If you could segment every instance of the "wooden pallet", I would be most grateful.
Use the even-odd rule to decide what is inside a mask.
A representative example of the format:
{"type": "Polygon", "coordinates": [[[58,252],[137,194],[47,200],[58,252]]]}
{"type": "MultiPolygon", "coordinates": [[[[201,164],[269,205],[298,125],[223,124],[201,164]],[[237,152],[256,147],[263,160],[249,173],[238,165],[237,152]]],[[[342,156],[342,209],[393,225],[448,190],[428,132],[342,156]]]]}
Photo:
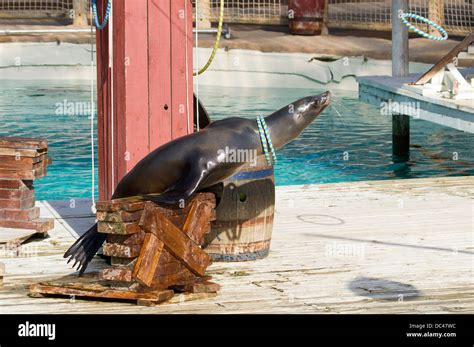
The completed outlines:
{"type": "Polygon", "coordinates": [[[98,231],[107,234],[107,240],[103,247],[103,253],[111,258],[111,265],[93,277],[89,276],[79,280],[75,278],[33,285],[29,291],[33,296],[44,295],[69,295],[122,300],[136,300],[139,305],[152,305],[168,300],[177,292],[215,295],[219,289],[219,285],[210,281],[209,277],[205,275],[207,267],[211,264],[211,258],[199,247],[203,244],[205,234],[210,231],[210,222],[215,219],[215,196],[210,193],[201,193],[195,195],[184,208],[159,206],[151,202],[143,201],[137,197],[96,203],[98,226],[98,231]]]}
{"type": "MultiPolygon", "coordinates": [[[[0,243],[11,243],[20,240],[25,240],[23,231],[17,231],[17,229],[33,230],[35,234],[39,234],[42,236],[47,236],[47,232],[54,227],[54,223],[53,219],[40,218],[40,211],[38,207],[35,207],[35,197],[34,193],[33,180],[42,177],[46,175],[47,167],[51,162],[48,153],[47,140],[43,139],[0,137],[0,228],[7,228],[10,238],[0,237],[0,243]]],[[[6,232],[0,229],[0,232],[5,233],[6,232]]]]}

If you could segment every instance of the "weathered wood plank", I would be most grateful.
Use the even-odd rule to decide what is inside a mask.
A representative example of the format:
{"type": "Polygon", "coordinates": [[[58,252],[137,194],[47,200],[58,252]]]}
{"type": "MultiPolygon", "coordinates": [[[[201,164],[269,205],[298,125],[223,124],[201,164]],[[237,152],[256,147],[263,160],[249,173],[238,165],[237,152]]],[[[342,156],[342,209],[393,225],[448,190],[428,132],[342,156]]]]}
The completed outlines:
{"type": "Polygon", "coordinates": [[[21,199],[12,199],[14,198],[7,199],[0,199],[0,209],[11,209],[22,210],[32,208],[35,206],[35,200],[34,196],[29,198],[21,199]]]}
{"type": "Polygon", "coordinates": [[[152,284],[153,280],[162,252],[164,245],[162,241],[158,239],[158,237],[151,233],[147,233],[144,240],[141,250],[133,271],[133,277],[139,281],[142,284],[149,286],[152,284]]]}
{"type": "Polygon", "coordinates": [[[34,198],[34,189],[4,189],[0,188],[0,199],[6,199],[11,200],[9,199],[22,200],[32,198],[34,198]]]}
{"type": "Polygon", "coordinates": [[[0,220],[0,227],[10,228],[27,229],[35,230],[38,233],[46,234],[50,230],[54,228],[54,219],[48,218],[38,218],[29,221],[9,220],[0,220]]]}
{"type": "Polygon", "coordinates": [[[111,243],[115,243],[125,245],[137,245],[141,246],[143,243],[145,237],[145,233],[141,229],[140,232],[133,234],[126,235],[110,234],[107,237],[107,242],[111,243]]]}
{"type": "Polygon", "coordinates": [[[199,276],[203,276],[207,268],[211,262],[211,258],[193,241],[164,216],[154,209],[154,204],[150,203],[147,203],[139,225],[147,232],[155,234],[164,244],[167,249],[177,258],[182,261],[187,268],[199,276]]]}
{"type": "Polygon", "coordinates": [[[98,232],[102,233],[113,234],[127,235],[132,234],[139,233],[141,230],[137,222],[123,223],[102,222],[98,222],[98,232]]]}
{"type": "Polygon", "coordinates": [[[0,209],[0,220],[9,220],[26,221],[30,221],[39,218],[40,214],[40,210],[39,207],[33,207],[33,208],[22,210],[12,210],[0,209]]]}
{"type": "Polygon", "coordinates": [[[131,222],[135,222],[139,221],[141,216],[142,210],[139,210],[131,212],[121,210],[113,212],[101,211],[97,211],[96,217],[98,221],[103,222],[111,222],[118,223],[131,222]]]}
{"type": "Polygon", "coordinates": [[[28,149],[41,150],[47,149],[48,145],[47,139],[43,138],[33,138],[11,137],[0,137],[0,148],[28,149]]]}
{"type": "Polygon", "coordinates": [[[104,255],[111,256],[111,257],[130,258],[135,258],[139,256],[141,247],[140,245],[124,245],[106,242],[103,246],[103,251],[104,255]]]}
{"type": "Polygon", "coordinates": [[[69,297],[81,297],[100,298],[126,300],[146,300],[154,303],[158,303],[166,301],[172,298],[174,294],[172,290],[167,290],[156,292],[142,292],[119,290],[110,289],[109,287],[102,286],[101,288],[92,290],[86,289],[65,287],[61,284],[54,285],[54,282],[53,285],[43,284],[35,284],[30,287],[30,293],[33,295],[38,294],[61,295],[69,297]]]}
{"type": "Polygon", "coordinates": [[[0,155],[4,156],[23,157],[32,157],[34,158],[39,157],[44,155],[46,151],[45,150],[25,149],[8,148],[0,147],[0,155]]]}
{"type": "Polygon", "coordinates": [[[216,213],[210,203],[206,202],[202,202],[194,201],[191,206],[190,211],[182,229],[185,234],[198,245],[202,245],[204,241],[205,234],[210,231],[210,221],[216,220],[216,213]]]}

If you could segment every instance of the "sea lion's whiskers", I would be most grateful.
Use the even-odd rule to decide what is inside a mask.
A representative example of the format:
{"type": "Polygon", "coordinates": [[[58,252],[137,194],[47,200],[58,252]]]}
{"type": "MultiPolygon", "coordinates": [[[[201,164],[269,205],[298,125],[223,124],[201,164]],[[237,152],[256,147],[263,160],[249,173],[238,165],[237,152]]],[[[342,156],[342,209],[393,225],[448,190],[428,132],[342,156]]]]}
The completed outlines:
{"type": "Polygon", "coordinates": [[[335,103],[333,103],[329,106],[331,106],[339,117],[341,118],[343,117],[337,108],[336,109],[335,103]]]}

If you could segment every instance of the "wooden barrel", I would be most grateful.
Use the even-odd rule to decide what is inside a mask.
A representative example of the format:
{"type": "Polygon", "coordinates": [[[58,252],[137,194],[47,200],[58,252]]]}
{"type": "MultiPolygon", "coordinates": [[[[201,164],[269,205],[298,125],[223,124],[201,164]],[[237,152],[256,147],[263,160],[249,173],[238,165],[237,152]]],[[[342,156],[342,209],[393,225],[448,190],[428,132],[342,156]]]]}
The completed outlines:
{"type": "Polygon", "coordinates": [[[214,261],[242,261],[253,260],[266,257],[269,252],[273,225],[275,198],[274,172],[272,167],[267,164],[264,156],[259,156],[256,165],[247,164],[235,175],[223,182],[220,189],[215,191],[217,198],[216,219],[212,224],[211,232],[206,236],[205,249],[214,261]]]}
{"type": "Polygon", "coordinates": [[[325,4],[326,0],[289,0],[288,4],[289,14],[289,25],[290,33],[296,35],[320,35],[323,27],[325,4]]]}

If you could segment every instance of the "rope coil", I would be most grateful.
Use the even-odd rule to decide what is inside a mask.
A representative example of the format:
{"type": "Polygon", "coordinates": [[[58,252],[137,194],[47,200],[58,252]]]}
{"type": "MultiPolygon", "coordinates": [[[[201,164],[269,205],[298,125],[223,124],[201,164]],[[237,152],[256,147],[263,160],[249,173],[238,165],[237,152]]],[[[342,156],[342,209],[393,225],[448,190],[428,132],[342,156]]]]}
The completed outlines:
{"type": "Polygon", "coordinates": [[[399,16],[402,21],[408,28],[410,30],[425,38],[436,41],[444,41],[448,39],[448,34],[445,29],[444,29],[439,25],[432,21],[426,18],[416,14],[412,13],[406,13],[400,12],[399,16]],[[432,34],[429,34],[416,27],[407,20],[407,18],[411,18],[423,22],[436,29],[442,36],[440,37],[436,36],[432,34]]]}

